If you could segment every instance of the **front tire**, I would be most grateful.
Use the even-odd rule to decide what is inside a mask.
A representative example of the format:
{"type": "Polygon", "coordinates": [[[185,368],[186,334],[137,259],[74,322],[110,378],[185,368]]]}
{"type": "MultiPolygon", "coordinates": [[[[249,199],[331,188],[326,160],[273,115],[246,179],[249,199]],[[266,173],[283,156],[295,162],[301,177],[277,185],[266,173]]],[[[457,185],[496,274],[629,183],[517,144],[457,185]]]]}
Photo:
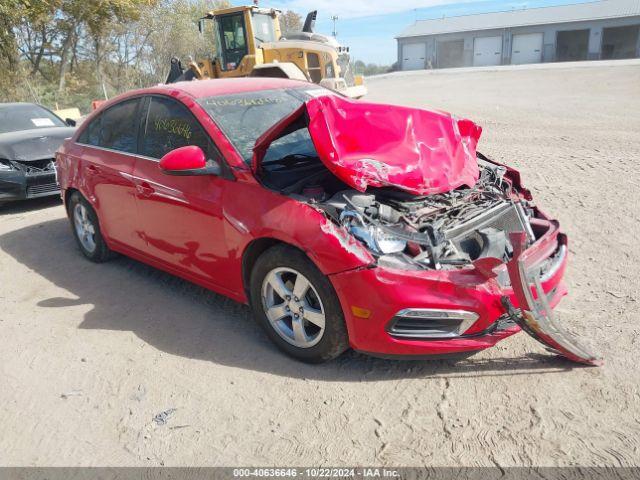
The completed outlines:
{"type": "Polygon", "coordinates": [[[86,199],[78,192],[74,192],[69,198],[68,207],[68,214],[71,224],[74,236],[81,251],[86,258],[96,263],[102,263],[112,258],[113,254],[106,244],[102,235],[97,215],[92,207],[86,199]]]}
{"type": "Polygon", "coordinates": [[[309,363],[320,363],[336,358],[349,347],[348,336],[340,303],[330,282],[302,252],[289,246],[279,245],[268,250],[259,257],[252,270],[250,284],[250,302],[257,322],[263,327],[270,338],[283,352],[299,360],[309,363]]]}

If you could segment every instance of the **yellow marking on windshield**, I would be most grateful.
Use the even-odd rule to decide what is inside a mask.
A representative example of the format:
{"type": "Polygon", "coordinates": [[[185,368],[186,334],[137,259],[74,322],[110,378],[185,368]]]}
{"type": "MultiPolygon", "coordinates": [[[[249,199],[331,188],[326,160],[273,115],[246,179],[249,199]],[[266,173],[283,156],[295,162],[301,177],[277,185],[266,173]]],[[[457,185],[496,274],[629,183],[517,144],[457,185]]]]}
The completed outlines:
{"type": "Polygon", "coordinates": [[[206,105],[217,107],[236,106],[259,106],[283,103],[286,100],[282,98],[264,97],[260,97],[258,98],[241,98],[227,99],[223,98],[219,99],[214,98],[206,100],[206,105]]]}

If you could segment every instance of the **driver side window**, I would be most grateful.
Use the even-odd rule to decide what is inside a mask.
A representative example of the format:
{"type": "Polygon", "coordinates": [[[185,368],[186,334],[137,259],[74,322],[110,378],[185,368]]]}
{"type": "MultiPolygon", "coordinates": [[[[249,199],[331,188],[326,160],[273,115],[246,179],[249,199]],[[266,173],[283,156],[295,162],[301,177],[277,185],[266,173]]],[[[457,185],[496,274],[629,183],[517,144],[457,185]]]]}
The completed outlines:
{"type": "Polygon", "coordinates": [[[219,161],[219,155],[212,145],[207,134],[190,112],[183,106],[175,101],[168,98],[156,97],[150,97],[146,120],[142,134],[141,155],[156,159],[160,159],[171,150],[189,145],[199,146],[209,157],[219,161]]]}

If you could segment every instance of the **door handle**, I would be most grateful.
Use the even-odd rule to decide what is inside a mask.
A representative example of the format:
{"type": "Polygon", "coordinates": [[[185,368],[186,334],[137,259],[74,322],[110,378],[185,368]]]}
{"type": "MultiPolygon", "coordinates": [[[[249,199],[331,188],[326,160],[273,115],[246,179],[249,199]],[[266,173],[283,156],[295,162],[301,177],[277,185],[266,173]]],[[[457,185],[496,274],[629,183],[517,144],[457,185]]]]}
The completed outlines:
{"type": "Polygon", "coordinates": [[[136,188],[140,195],[146,197],[151,196],[155,191],[154,187],[153,189],[150,184],[146,182],[142,182],[136,186],[136,188]]]}
{"type": "Polygon", "coordinates": [[[88,172],[92,174],[96,174],[101,172],[101,169],[95,165],[91,164],[89,164],[87,168],[88,172]]]}

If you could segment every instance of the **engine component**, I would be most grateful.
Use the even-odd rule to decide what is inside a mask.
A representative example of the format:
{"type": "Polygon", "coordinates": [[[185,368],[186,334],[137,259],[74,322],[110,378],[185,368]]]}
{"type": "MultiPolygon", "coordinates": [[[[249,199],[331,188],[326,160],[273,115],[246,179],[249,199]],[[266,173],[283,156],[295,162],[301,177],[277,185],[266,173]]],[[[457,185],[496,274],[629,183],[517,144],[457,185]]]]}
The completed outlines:
{"type": "Polygon", "coordinates": [[[319,205],[376,255],[383,256],[385,263],[410,262],[425,268],[452,268],[469,264],[479,258],[492,257],[507,261],[513,253],[508,238],[509,232],[526,231],[534,241],[528,210],[512,199],[510,183],[504,179],[505,168],[480,160],[480,179],[473,188],[462,188],[436,195],[418,196],[391,188],[370,189],[365,193],[349,190],[340,191],[319,205]],[[395,254],[396,260],[389,260],[395,254]]]}

